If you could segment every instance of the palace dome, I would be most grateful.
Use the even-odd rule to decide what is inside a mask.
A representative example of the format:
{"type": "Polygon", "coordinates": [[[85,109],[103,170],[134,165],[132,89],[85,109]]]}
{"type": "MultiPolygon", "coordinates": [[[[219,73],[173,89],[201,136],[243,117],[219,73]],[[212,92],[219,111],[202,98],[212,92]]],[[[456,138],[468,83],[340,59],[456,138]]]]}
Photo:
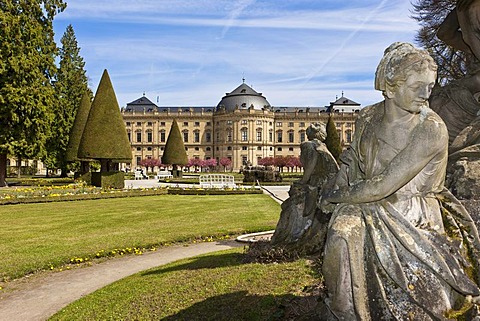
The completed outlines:
{"type": "Polygon", "coordinates": [[[262,94],[255,91],[249,86],[243,83],[230,93],[226,93],[226,94],[221,100],[216,107],[216,111],[222,111],[223,109],[227,112],[232,112],[237,109],[247,109],[252,108],[257,110],[261,110],[266,108],[270,109],[271,105],[262,94]]]}

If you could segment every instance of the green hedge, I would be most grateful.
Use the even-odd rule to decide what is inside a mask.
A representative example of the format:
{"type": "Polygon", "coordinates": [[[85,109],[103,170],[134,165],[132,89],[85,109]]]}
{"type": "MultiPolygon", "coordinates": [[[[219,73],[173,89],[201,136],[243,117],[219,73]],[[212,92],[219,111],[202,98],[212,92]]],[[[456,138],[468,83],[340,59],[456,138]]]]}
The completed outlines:
{"type": "Polygon", "coordinates": [[[113,191],[108,192],[108,191],[101,192],[97,194],[84,194],[68,195],[52,196],[42,197],[22,198],[18,198],[6,199],[0,200],[0,205],[12,205],[17,204],[38,203],[57,202],[68,201],[91,200],[113,198],[137,197],[142,196],[148,196],[163,195],[167,194],[167,189],[155,189],[139,190],[135,190],[113,191]]]}
{"type": "Polygon", "coordinates": [[[172,188],[168,188],[168,194],[183,195],[224,195],[247,194],[261,194],[264,192],[259,189],[190,189],[172,188]]]}
{"type": "Polygon", "coordinates": [[[91,172],[91,183],[93,186],[105,188],[122,189],[124,188],[124,172],[91,172]]]}

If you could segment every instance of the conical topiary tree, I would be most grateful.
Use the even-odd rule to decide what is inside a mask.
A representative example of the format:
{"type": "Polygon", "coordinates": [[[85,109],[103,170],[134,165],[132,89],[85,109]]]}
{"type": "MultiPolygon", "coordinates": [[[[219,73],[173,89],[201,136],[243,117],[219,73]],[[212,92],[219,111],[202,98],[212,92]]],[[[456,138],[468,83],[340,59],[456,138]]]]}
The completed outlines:
{"type": "Polygon", "coordinates": [[[73,125],[69,135],[69,141],[66,152],[66,160],[69,162],[81,161],[80,173],[85,173],[89,171],[89,160],[83,159],[78,159],[78,152],[80,143],[85,127],[89,114],[91,107],[91,102],[90,95],[86,92],[85,92],[77,109],[77,111],[73,125]]]}
{"type": "Polygon", "coordinates": [[[339,136],[337,132],[335,124],[333,118],[334,117],[330,114],[326,127],[327,136],[325,142],[327,148],[330,152],[337,162],[339,162],[339,158],[341,153],[342,153],[342,148],[339,136]]]}
{"type": "MultiPolygon", "coordinates": [[[[101,79],[93,101],[90,110],[81,139],[77,156],[80,159],[95,159],[101,162],[101,174],[113,171],[112,163],[126,162],[130,163],[132,158],[130,143],[114,90],[107,71],[105,70],[101,79]]],[[[93,175],[97,173],[92,173],[92,185],[106,187],[104,186],[120,187],[120,175],[93,175]],[[105,182],[104,177],[114,177],[113,182],[107,178],[105,182]]],[[[123,175],[121,175],[121,187],[124,188],[123,175]]]]}
{"type": "Polygon", "coordinates": [[[182,166],[188,164],[188,159],[183,140],[182,136],[177,123],[174,118],[167,140],[162,158],[162,164],[168,164],[172,165],[173,169],[173,173],[172,174],[174,177],[181,176],[181,171],[176,170],[178,165],[182,166]]]}

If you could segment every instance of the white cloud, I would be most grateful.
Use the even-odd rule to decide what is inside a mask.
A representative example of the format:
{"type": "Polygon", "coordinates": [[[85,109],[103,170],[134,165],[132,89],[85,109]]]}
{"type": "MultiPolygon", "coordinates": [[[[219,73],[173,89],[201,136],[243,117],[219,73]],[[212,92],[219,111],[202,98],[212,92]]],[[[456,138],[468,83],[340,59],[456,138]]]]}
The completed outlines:
{"type": "Polygon", "coordinates": [[[409,17],[409,2],[364,0],[356,2],[336,0],[335,7],[320,11],[318,1],[299,0],[284,2],[257,0],[232,1],[228,0],[161,0],[117,0],[113,2],[104,0],[70,0],[66,11],[57,17],[57,34],[62,33],[62,26],[71,23],[74,27],[91,81],[91,86],[94,91],[104,68],[108,69],[121,106],[145,94],[153,101],[160,95],[160,103],[166,105],[216,105],[223,95],[240,84],[244,74],[248,83],[253,82],[256,90],[263,92],[271,103],[276,105],[323,106],[345,90],[348,97],[363,104],[372,103],[382,97],[373,90],[373,76],[384,49],[394,41],[412,41],[417,25],[409,17]],[[300,7],[300,3],[317,8],[300,7]]]}

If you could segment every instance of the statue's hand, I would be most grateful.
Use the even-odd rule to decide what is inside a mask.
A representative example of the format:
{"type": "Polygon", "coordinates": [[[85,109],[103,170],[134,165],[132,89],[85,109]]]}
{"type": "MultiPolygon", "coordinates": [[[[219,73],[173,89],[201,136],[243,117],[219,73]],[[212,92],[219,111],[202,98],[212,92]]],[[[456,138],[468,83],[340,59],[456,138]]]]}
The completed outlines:
{"type": "Polygon", "coordinates": [[[327,200],[328,198],[328,193],[322,193],[319,197],[317,204],[317,207],[320,208],[323,213],[332,213],[334,210],[337,204],[331,203],[327,200]]]}

